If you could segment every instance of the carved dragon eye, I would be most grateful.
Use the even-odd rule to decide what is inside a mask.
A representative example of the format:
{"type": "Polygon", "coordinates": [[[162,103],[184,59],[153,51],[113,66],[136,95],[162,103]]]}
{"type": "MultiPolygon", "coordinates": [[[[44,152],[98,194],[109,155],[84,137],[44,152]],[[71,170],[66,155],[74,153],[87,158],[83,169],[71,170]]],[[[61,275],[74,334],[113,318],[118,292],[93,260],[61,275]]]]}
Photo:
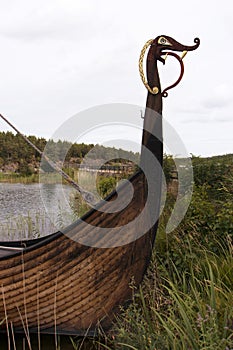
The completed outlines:
{"type": "Polygon", "coordinates": [[[165,45],[172,45],[166,38],[162,36],[162,38],[161,36],[158,40],[158,44],[165,45]]]}

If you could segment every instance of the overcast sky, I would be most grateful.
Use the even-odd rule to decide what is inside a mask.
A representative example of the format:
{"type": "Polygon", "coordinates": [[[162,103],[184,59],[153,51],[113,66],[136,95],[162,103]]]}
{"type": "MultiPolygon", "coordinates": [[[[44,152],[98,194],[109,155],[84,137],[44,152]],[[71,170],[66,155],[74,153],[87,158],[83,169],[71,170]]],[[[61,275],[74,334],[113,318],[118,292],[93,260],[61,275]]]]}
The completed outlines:
{"type": "MultiPolygon", "coordinates": [[[[110,1],[104,0],[12,0],[6,1],[0,0],[0,113],[6,116],[26,135],[35,135],[49,138],[61,124],[78,112],[96,105],[111,103],[126,103],[145,106],[146,91],[141,82],[138,72],[138,58],[142,47],[147,40],[162,34],[166,34],[187,45],[193,45],[194,37],[199,37],[202,43],[197,51],[191,52],[185,57],[185,75],[180,85],[170,92],[168,98],[164,100],[164,116],[180,135],[189,153],[201,156],[233,153],[233,120],[232,116],[233,98],[233,71],[231,64],[233,57],[232,39],[233,35],[232,15],[233,7],[231,0],[197,0],[193,1],[177,0],[158,1],[154,0],[135,1],[127,0],[110,1]]],[[[178,73],[177,65],[169,57],[165,67],[161,67],[163,84],[174,82],[178,73]]],[[[4,123],[0,121],[0,130],[8,130],[4,123]]]]}

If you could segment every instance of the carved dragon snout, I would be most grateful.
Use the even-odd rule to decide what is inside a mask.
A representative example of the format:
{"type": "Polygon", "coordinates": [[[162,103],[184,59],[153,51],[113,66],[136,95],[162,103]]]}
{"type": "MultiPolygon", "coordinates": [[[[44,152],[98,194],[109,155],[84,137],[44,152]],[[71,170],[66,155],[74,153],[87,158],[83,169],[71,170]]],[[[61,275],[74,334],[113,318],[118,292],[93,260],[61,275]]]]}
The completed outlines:
{"type": "Polygon", "coordinates": [[[154,39],[151,45],[154,50],[154,58],[157,59],[163,63],[165,63],[165,59],[161,57],[167,53],[163,51],[165,50],[183,52],[192,51],[198,48],[200,44],[200,42],[199,38],[194,38],[195,45],[190,46],[184,45],[183,45],[174,39],[168,36],[162,35],[154,39]]]}

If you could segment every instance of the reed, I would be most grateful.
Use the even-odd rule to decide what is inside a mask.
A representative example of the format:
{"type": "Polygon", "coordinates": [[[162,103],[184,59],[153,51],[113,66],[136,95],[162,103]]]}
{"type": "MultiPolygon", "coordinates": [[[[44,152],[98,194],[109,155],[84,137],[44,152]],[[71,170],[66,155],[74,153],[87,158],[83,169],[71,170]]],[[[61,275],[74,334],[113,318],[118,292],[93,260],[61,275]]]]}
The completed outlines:
{"type": "MultiPolygon", "coordinates": [[[[4,221],[0,223],[0,234],[1,240],[9,241],[10,240],[21,240],[25,239],[38,238],[46,234],[50,231],[50,232],[54,230],[54,226],[52,226],[49,219],[47,214],[43,211],[39,211],[35,213],[29,213],[29,212],[25,215],[19,215],[15,217],[6,217],[4,221]]],[[[55,222],[55,218],[51,217],[51,220],[55,222]]]]}
{"type": "MultiPolygon", "coordinates": [[[[155,250],[149,270],[141,288],[134,293],[133,301],[127,310],[122,310],[122,314],[117,320],[115,331],[117,335],[114,344],[114,349],[138,349],[152,350],[175,349],[179,350],[188,349],[192,350],[207,349],[211,350],[222,349],[227,350],[233,348],[233,315],[232,274],[233,269],[232,244],[224,239],[218,238],[215,243],[218,254],[209,250],[197,240],[194,239],[195,234],[187,238],[186,242],[180,242],[179,252],[189,244],[189,259],[181,265],[177,253],[177,260],[172,256],[166,255],[162,257],[159,252],[155,250]]],[[[172,238],[176,241],[179,237],[177,231],[172,238]]]]}
{"type": "Polygon", "coordinates": [[[34,183],[38,183],[39,181],[39,176],[38,174],[34,174],[26,176],[23,176],[19,174],[15,173],[1,173],[0,171],[0,183],[21,183],[25,184],[34,183]]]}

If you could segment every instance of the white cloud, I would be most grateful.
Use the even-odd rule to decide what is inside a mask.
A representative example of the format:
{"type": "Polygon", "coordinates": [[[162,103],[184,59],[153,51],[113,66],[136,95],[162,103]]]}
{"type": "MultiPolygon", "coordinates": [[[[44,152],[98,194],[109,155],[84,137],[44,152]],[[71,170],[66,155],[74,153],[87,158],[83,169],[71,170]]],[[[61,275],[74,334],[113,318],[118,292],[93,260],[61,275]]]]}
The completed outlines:
{"type": "MultiPolygon", "coordinates": [[[[96,1],[92,0],[43,0],[39,2],[30,0],[4,2],[0,0],[1,11],[0,16],[0,43],[1,47],[0,84],[0,112],[10,116],[25,133],[48,137],[64,120],[82,109],[98,104],[114,102],[124,102],[145,105],[146,92],[140,81],[137,68],[139,53],[145,41],[162,33],[170,35],[185,44],[191,45],[195,36],[199,36],[201,40],[200,48],[185,58],[185,75],[180,85],[169,93],[169,97],[164,102],[164,109],[168,119],[176,117],[178,129],[192,126],[192,132],[210,122],[217,125],[220,119],[225,125],[231,121],[232,82],[232,72],[223,59],[229,60],[232,55],[232,47],[231,43],[232,27],[231,19],[232,3],[226,0],[219,2],[214,0],[210,3],[199,0],[188,2],[183,0],[171,1],[159,4],[151,0],[141,1],[124,1],[112,2],[105,0],[96,1]]],[[[176,64],[168,62],[163,70],[168,81],[176,79],[177,73],[176,64]]],[[[203,155],[208,147],[205,142],[203,155]]]]}
{"type": "Polygon", "coordinates": [[[215,86],[213,86],[208,95],[202,102],[203,107],[207,108],[208,109],[222,109],[226,107],[233,102],[233,90],[231,86],[225,83],[220,83],[219,85],[215,86]]]}

